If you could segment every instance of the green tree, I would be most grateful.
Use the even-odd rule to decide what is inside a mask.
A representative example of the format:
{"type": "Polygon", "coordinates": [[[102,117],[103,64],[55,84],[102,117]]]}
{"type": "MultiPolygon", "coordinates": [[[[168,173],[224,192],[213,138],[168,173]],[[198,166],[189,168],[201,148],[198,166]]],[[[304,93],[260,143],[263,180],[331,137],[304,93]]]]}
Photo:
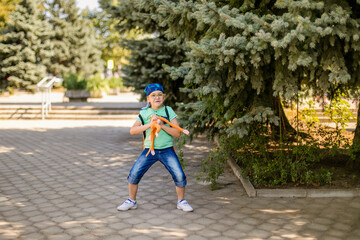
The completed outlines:
{"type": "Polygon", "coordinates": [[[317,93],[336,92],[336,90],[358,85],[360,76],[359,59],[360,36],[359,1],[321,1],[299,0],[265,1],[186,1],[177,3],[166,1],[160,2],[152,18],[157,20],[159,24],[169,26],[168,38],[186,38],[191,49],[189,62],[172,71],[180,76],[185,76],[186,83],[193,86],[192,90],[204,102],[198,111],[205,113],[205,120],[209,114],[213,116],[213,126],[224,130],[229,135],[237,135],[241,137],[251,131],[252,122],[277,122],[276,117],[280,116],[279,123],[286,123],[276,108],[280,106],[279,97],[289,99],[296,96],[301,87],[318,89],[317,93]],[[200,39],[184,33],[175,22],[179,22],[193,30],[194,26],[203,33],[200,39]],[[217,108],[223,109],[219,114],[212,114],[210,101],[216,101],[217,108]]]}
{"type": "Polygon", "coordinates": [[[0,0],[0,29],[2,29],[5,25],[5,24],[9,19],[8,17],[9,13],[15,10],[16,2],[17,4],[18,0],[0,0]]]}
{"type": "Polygon", "coordinates": [[[127,63],[126,57],[130,56],[130,51],[119,45],[123,38],[124,39],[137,39],[139,35],[134,32],[136,31],[131,31],[126,33],[120,34],[116,29],[117,20],[111,18],[109,14],[104,11],[99,11],[101,10],[90,12],[92,11],[85,10],[83,13],[84,16],[92,21],[92,25],[95,27],[98,39],[103,45],[101,58],[105,61],[112,60],[114,61],[114,67],[113,71],[119,71],[123,65],[127,63]]]}
{"type": "Polygon", "coordinates": [[[189,102],[186,100],[187,95],[178,91],[183,85],[183,81],[173,81],[168,72],[166,72],[162,66],[164,64],[179,65],[184,58],[183,52],[179,47],[174,47],[166,40],[159,38],[149,38],[151,39],[135,40],[124,40],[122,44],[132,52],[129,58],[129,64],[124,65],[123,71],[125,74],[124,81],[126,85],[134,88],[136,92],[142,94],[143,101],[145,99],[144,88],[151,83],[161,83],[164,87],[166,94],[165,104],[176,108],[176,102],[189,102]]]}
{"type": "Polygon", "coordinates": [[[189,97],[185,94],[180,92],[179,89],[184,87],[183,79],[172,80],[169,73],[165,72],[162,66],[164,64],[175,66],[179,66],[185,57],[183,47],[176,44],[171,43],[164,37],[165,33],[165,28],[163,28],[150,18],[150,9],[143,9],[139,12],[130,1],[121,1],[101,0],[100,5],[110,16],[116,24],[116,29],[120,35],[134,31],[138,34],[143,35],[142,39],[121,39],[121,45],[131,52],[130,56],[127,58],[128,64],[123,65],[123,72],[125,73],[124,82],[126,86],[134,87],[136,92],[141,93],[144,100],[145,98],[144,89],[147,84],[154,82],[163,84],[167,94],[166,104],[176,108],[175,102],[188,102],[189,97]]]}
{"type": "Polygon", "coordinates": [[[91,75],[102,70],[105,64],[101,60],[101,50],[102,46],[96,38],[95,28],[92,27],[89,20],[81,16],[74,0],[49,0],[45,3],[46,9],[44,16],[47,20],[48,18],[53,28],[54,36],[52,39],[53,46],[53,57],[48,61],[47,66],[48,72],[54,75],[58,75],[62,76],[67,73],[80,73],[86,75],[91,75]]]}
{"type": "Polygon", "coordinates": [[[46,69],[43,63],[45,59],[51,55],[51,43],[49,40],[52,34],[49,23],[40,19],[40,13],[35,0],[21,0],[14,11],[9,15],[10,20],[5,24],[5,33],[2,40],[0,42],[0,79],[2,88],[10,87],[13,88],[23,88],[30,91],[36,91],[36,83],[40,81],[46,74],[46,69]]]}
{"type": "Polygon", "coordinates": [[[155,30],[154,25],[160,28],[166,37],[188,47],[187,58],[181,67],[166,67],[174,78],[183,78],[188,91],[197,98],[197,102],[188,105],[189,123],[199,132],[208,132],[209,136],[235,136],[242,137],[249,133],[257,123],[270,124],[277,135],[294,131],[283,112],[280,99],[290,99],[296,97],[299,90],[311,88],[318,89],[317,93],[324,93],[359,82],[359,51],[360,47],[359,8],[360,1],[350,0],[280,0],[208,1],[204,0],[190,1],[161,1],[138,0],[134,1],[123,1],[112,8],[112,12],[125,14],[125,6],[129,13],[126,19],[120,21],[124,27],[133,24],[155,30]]]}

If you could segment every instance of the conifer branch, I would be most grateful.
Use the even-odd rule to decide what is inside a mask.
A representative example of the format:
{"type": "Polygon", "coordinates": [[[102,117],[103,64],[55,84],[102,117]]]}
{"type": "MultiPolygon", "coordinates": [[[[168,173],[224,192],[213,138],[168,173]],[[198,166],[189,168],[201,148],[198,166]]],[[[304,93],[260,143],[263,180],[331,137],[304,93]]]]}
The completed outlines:
{"type": "Polygon", "coordinates": [[[209,5],[206,0],[201,0],[206,7],[211,10],[218,15],[218,12],[215,10],[210,6],[209,5]]]}
{"type": "Polygon", "coordinates": [[[161,0],[161,1],[167,8],[168,9],[173,13],[174,13],[174,11],[169,5],[166,0],[161,0]]]}
{"type": "Polygon", "coordinates": [[[254,16],[251,18],[260,24],[265,26],[269,29],[271,29],[270,25],[265,21],[263,21],[256,16],[254,16]]]}

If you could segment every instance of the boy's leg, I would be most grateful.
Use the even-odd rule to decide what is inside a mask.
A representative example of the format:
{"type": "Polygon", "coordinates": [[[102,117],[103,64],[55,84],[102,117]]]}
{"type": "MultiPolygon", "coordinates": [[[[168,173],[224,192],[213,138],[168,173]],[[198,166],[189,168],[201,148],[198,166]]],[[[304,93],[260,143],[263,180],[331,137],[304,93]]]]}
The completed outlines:
{"type": "Polygon", "coordinates": [[[129,183],[128,186],[129,184],[129,195],[130,199],[135,201],[136,200],[136,196],[138,188],[138,184],[133,184],[129,183]]]}
{"type": "Polygon", "coordinates": [[[177,189],[177,193],[178,191],[180,192],[178,193],[183,194],[185,190],[181,188],[183,188],[187,185],[186,177],[179,160],[173,148],[171,148],[173,147],[165,149],[159,150],[159,159],[161,163],[162,163],[172,176],[173,179],[175,183],[176,187],[180,188],[179,190],[177,189]]]}
{"type": "MultiPolygon", "coordinates": [[[[131,169],[127,179],[129,184],[137,185],[140,181],[143,176],[153,164],[157,161],[157,157],[156,155],[154,156],[150,154],[149,154],[147,158],[146,155],[149,150],[148,148],[144,149],[142,153],[136,161],[131,169]]],[[[135,186],[131,186],[129,185],[129,193],[130,191],[130,186],[131,190],[135,190],[135,195],[136,194],[137,188],[135,189],[135,186]]]]}
{"type": "Polygon", "coordinates": [[[137,160],[134,164],[130,172],[128,177],[129,193],[129,199],[127,199],[124,203],[117,207],[118,210],[123,211],[124,211],[137,208],[136,197],[137,192],[138,188],[138,184],[140,181],[142,177],[151,166],[152,165],[157,161],[155,157],[151,155],[147,157],[145,156],[147,152],[150,149],[145,149],[137,160]]]}
{"type": "Polygon", "coordinates": [[[180,201],[184,199],[185,189],[185,187],[177,187],[176,185],[176,191],[178,199],[178,201],[180,201]]]}
{"type": "Polygon", "coordinates": [[[176,154],[173,148],[167,148],[169,149],[160,150],[159,153],[159,158],[161,162],[167,169],[171,174],[175,183],[176,187],[176,191],[178,196],[177,208],[187,212],[193,211],[193,209],[184,198],[185,191],[185,187],[187,183],[185,174],[184,173],[182,167],[176,154]]]}
{"type": "Polygon", "coordinates": [[[184,197],[185,191],[185,187],[177,187],[176,185],[176,190],[178,198],[177,207],[177,209],[181,209],[182,211],[189,212],[193,211],[193,209],[185,199],[184,197]]]}

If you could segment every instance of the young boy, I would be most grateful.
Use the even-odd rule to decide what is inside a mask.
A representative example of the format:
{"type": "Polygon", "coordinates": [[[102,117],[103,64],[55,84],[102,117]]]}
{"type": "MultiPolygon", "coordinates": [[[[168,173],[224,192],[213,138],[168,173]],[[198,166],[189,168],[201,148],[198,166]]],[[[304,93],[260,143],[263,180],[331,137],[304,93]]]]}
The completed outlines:
{"type": "Polygon", "coordinates": [[[118,210],[123,211],[137,208],[136,196],[138,188],[138,184],[145,173],[155,162],[159,160],[171,174],[176,186],[176,192],[178,197],[177,208],[186,211],[193,211],[193,209],[184,198],[185,191],[185,187],[187,183],[186,178],[178,158],[173,147],[173,137],[178,137],[182,134],[180,131],[165,124],[161,121],[161,129],[157,138],[156,136],[154,143],[155,155],[150,154],[146,157],[145,155],[148,153],[151,143],[149,139],[150,133],[150,119],[152,115],[160,116],[168,119],[174,125],[179,126],[176,114],[171,107],[167,107],[163,105],[165,95],[164,90],[161,84],[155,83],[157,84],[149,84],[145,89],[148,105],[141,110],[138,118],[130,129],[130,134],[133,135],[142,133],[146,130],[145,148],[140,156],[134,164],[128,176],[129,192],[129,198],[121,205],[117,207],[118,210]]]}

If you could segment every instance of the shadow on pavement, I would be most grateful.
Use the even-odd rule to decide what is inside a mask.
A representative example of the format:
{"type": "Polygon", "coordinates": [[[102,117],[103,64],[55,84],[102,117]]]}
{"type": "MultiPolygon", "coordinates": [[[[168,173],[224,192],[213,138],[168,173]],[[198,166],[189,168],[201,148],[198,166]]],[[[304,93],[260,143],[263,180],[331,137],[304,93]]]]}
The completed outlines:
{"type": "MultiPolygon", "coordinates": [[[[123,212],[116,211],[116,206],[127,198],[128,194],[126,178],[132,165],[142,150],[142,135],[130,136],[129,127],[119,126],[92,126],[62,125],[58,122],[51,122],[51,127],[36,126],[29,128],[13,127],[0,129],[0,239],[7,239],[360,239],[360,198],[338,199],[333,198],[321,199],[283,199],[247,198],[238,180],[227,170],[219,179],[219,189],[211,192],[207,183],[196,180],[196,174],[200,169],[200,163],[209,153],[211,145],[202,139],[196,139],[184,148],[186,165],[185,172],[188,178],[188,182],[186,198],[195,209],[194,213],[185,213],[176,209],[176,196],[174,184],[169,174],[161,164],[157,163],[146,173],[139,186],[138,201],[138,210],[123,212]]],[[[18,124],[25,123],[19,120],[18,124]]]]}

